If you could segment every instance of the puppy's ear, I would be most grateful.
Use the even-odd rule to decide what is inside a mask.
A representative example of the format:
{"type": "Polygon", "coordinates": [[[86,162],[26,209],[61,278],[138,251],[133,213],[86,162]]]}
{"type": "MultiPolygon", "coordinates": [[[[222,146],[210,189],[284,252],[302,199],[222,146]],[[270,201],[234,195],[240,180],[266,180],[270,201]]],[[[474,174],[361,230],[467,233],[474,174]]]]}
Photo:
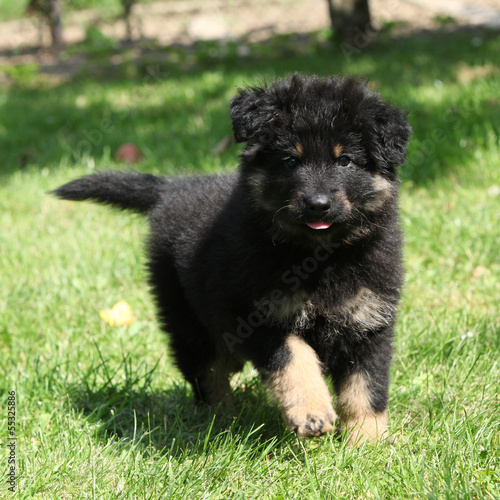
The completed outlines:
{"type": "Polygon", "coordinates": [[[267,132],[266,126],[273,118],[278,108],[277,100],[275,95],[271,93],[270,88],[266,85],[262,87],[248,87],[244,89],[239,89],[238,94],[231,100],[230,107],[230,113],[236,142],[246,142],[260,133],[267,132]]]}
{"type": "Polygon", "coordinates": [[[407,114],[400,109],[382,101],[378,101],[372,112],[374,143],[374,154],[377,161],[382,163],[382,167],[395,167],[403,164],[406,158],[408,142],[412,131],[407,119],[407,114]]]}

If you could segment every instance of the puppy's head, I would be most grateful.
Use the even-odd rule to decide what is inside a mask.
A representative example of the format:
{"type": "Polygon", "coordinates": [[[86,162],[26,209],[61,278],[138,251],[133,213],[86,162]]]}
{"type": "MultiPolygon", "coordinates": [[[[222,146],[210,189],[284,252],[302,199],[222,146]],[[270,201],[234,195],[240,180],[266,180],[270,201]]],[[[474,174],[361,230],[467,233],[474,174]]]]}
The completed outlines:
{"type": "Polygon", "coordinates": [[[378,94],[368,89],[364,83],[354,78],[323,78],[295,75],[271,85],[241,89],[231,103],[231,115],[236,142],[247,142],[241,156],[243,177],[253,204],[271,223],[276,238],[307,244],[327,235],[337,241],[349,243],[371,234],[380,223],[382,217],[392,211],[397,194],[398,177],[396,167],[405,161],[407,144],[411,130],[404,113],[381,100],[378,94]]]}

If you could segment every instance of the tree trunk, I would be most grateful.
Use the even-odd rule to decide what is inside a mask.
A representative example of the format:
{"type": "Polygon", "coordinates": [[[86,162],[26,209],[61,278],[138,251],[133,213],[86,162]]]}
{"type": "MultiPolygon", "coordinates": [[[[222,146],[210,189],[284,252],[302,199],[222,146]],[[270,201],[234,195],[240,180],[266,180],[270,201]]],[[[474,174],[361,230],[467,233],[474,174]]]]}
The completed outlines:
{"type": "Polygon", "coordinates": [[[373,31],[369,9],[368,0],[328,0],[329,10],[331,20],[331,24],[334,31],[334,36],[340,41],[353,43],[356,37],[365,34],[369,31],[373,31]]]}
{"type": "Polygon", "coordinates": [[[52,43],[52,47],[57,49],[61,48],[63,44],[62,31],[62,24],[61,20],[62,14],[61,0],[49,0],[49,4],[48,19],[50,30],[52,43]]]}
{"type": "Polygon", "coordinates": [[[131,43],[133,36],[132,31],[131,18],[130,20],[132,8],[136,1],[137,0],[121,0],[123,11],[123,16],[126,28],[126,40],[131,43]]]}
{"type": "MultiPolygon", "coordinates": [[[[49,26],[51,38],[51,43],[52,47],[57,49],[61,48],[63,44],[62,33],[62,24],[61,20],[62,16],[62,11],[61,0],[30,0],[25,12],[29,15],[39,15],[49,26]]],[[[43,41],[42,37],[41,44],[43,41]]]]}

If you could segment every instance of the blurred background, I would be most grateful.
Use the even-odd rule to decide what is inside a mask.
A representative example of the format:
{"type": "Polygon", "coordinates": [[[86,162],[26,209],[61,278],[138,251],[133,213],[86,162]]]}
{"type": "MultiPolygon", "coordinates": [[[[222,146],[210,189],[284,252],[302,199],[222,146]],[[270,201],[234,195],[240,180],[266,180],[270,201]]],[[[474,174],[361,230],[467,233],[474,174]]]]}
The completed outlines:
{"type": "MultiPolygon", "coordinates": [[[[81,68],[82,61],[65,53],[59,58],[61,49],[97,45],[115,49],[129,47],[146,52],[168,46],[186,47],[200,41],[263,43],[277,35],[311,38],[313,33],[324,31],[321,36],[351,43],[358,49],[365,48],[378,32],[389,33],[394,37],[428,32],[434,30],[479,27],[500,28],[500,2],[496,0],[256,0],[41,0],[28,0],[16,2],[0,0],[0,65],[38,63],[42,72],[55,73],[74,72],[81,68]]],[[[250,50],[242,45],[241,55],[249,55],[250,50]]]]}

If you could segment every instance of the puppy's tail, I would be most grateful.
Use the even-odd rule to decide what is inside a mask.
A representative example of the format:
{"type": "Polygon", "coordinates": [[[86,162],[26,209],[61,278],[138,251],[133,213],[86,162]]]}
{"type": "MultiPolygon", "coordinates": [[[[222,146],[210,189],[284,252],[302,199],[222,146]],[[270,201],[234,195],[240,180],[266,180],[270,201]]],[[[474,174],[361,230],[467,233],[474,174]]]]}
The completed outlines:
{"type": "Polygon", "coordinates": [[[158,203],[162,192],[167,184],[166,180],[149,174],[117,172],[110,171],[93,174],[70,182],[52,191],[54,195],[62,199],[77,201],[91,200],[96,202],[115,206],[124,210],[130,210],[141,213],[146,213],[158,203]]]}

